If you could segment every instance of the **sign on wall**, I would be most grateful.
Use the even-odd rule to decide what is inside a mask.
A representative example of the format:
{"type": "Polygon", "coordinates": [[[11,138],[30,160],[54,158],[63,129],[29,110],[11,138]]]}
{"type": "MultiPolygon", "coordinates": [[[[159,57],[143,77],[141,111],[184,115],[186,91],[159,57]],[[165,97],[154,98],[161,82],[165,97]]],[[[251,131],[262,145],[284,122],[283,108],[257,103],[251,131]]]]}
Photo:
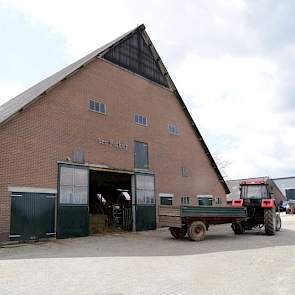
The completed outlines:
{"type": "Polygon", "coordinates": [[[98,137],[97,142],[102,145],[106,145],[119,150],[123,150],[127,151],[128,147],[128,144],[123,142],[119,140],[109,139],[105,139],[99,138],[98,137]]]}

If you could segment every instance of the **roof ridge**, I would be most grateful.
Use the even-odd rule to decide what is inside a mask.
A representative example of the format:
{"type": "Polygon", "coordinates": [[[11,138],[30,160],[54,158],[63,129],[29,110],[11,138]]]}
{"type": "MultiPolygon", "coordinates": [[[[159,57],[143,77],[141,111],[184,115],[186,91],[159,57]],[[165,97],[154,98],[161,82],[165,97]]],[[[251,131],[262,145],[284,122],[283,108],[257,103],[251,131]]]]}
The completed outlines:
{"type": "Polygon", "coordinates": [[[251,177],[243,178],[231,179],[225,180],[228,181],[235,181],[242,180],[251,179],[266,178],[270,178],[271,180],[271,177],[267,176],[260,176],[256,177],[251,177]]]}

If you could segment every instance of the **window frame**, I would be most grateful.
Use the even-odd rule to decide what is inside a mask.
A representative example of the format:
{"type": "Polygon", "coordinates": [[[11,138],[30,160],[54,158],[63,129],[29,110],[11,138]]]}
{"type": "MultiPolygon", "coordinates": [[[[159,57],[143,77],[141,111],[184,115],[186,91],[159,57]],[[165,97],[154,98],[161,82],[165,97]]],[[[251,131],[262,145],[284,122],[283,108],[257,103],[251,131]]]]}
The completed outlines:
{"type": "Polygon", "coordinates": [[[211,195],[197,195],[197,206],[207,206],[212,207],[213,205],[213,196],[211,195]],[[210,204],[200,204],[200,200],[205,200],[205,199],[210,201],[212,203],[210,204]]]}
{"type": "Polygon", "coordinates": [[[181,204],[182,206],[186,206],[190,205],[190,197],[188,195],[185,195],[181,196],[181,204]],[[184,202],[182,201],[187,200],[184,202]]]}
{"type": "Polygon", "coordinates": [[[134,113],[134,123],[137,125],[146,127],[149,125],[148,121],[149,123],[148,117],[140,114],[138,113],[134,113]],[[140,119],[141,117],[141,123],[140,121],[139,117],[140,119]],[[144,124],[144,120],[145,118],[145,122],[144,124]]]}
{"type": "Polygon", "coordinates": [[[180,131],[176,124],[174,123],[168,123],[168,133],[172,135],[178,136],[180,135],[180,131]]]}
{"type": "MultiPolygon", "coordinates": [[[[83,167],[78,166],[74,165],[60,165],[59,172],[59,190],[58,203],[63,206],[68,205],[73,206],[88,206],[89,200],[88,192],[89,188],[89,170],[83,167]],[[63,175],[63,169],[67,170],[71,173],[67,175],[70,176],[71,180],[70,182],[64,182],[63,175]],[[76,196],[76,192],[80,189],[84,190],[85,196],[79,199],[81,201],[77,202],[76,196]],[[72,193],[72,197],[67,199],[63,197],[63,193],[67,190],[64,189],[68,189],[68,193],[71,189],[72,193]],[[86,175],[82,175],[82,178],[85,177],[85,183],[78,183],[79,178],[78,174],[79,172],[86,173],[86,175]]],[[[82,196],[81,194],[80,192],[80,196],[82,196]]],[[[80,176],[81,178],[81,173],[80,176]]]]}
{"type": "Polygon", "coordinates": [[[159,193],[159,197],[160,205],[163,206],[173,206],[173,204],[174,194],[164,193],[159,193]],[[172,203],[170,204],[162,204],[162,199],[168,200],[172,203]]]}
{"type": "Polygon", "coordinates": [[[223,201],[222,203],[223,200],[222,197],[218,196],[216,197],[215,198],[215,204],[218,205],[222,205],[223,201]]]}
{"type": "Polygon", "coordinates": [[[89,102],[89,111],[90,111],[100,114],[106,115],[107,113],[107,107],[106,103],[99,101],[98,101],[94,99],[90,99],[89,102]],[[105,107],[104,108],[104,112],[100,109],[102,108],[101,106],[105,107]],[[94,109],[91,108],[91,104],[95,105],[94,106],[94,109]],[[97,105],[99,106],[97,111],[96,107],[97,105]]]}
{"type": "Polygon", "coordinates": [[[134,144],[134,167],[135,169],[144,170],[149,170],[150,163],[149,162],[149,147],[148,143],[139,141],[136,141],[135,139],[134,144]],[[137,164],[136,159],[136,146],[137,144],[141,144],[146,146],[146,165],[143,166],[145,167],[137,167],[136,162],[137,164]]]}
{"type": "Polygon", "coordinates": [[[153,174],[151,174],[137,173],[135,179],[136,200],[136,204],[139,205],[154,205],[156,204],[155,193],[155,178],[153,174]],[[140,179],[141,177],[141,181],[139,181],[140,179]]]}
{"type": "Polygon", "coordinates": [[[181,176],[184,177],[188,177],[188,171],[186,167],[182,166],[181,169],[181,176]]]}

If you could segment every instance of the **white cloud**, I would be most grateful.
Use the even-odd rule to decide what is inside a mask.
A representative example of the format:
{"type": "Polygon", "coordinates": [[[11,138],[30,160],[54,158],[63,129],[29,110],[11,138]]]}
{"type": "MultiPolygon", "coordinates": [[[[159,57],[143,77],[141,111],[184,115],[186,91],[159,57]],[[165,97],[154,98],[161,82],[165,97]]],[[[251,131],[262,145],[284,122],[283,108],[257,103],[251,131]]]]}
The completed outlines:
{"type": "Polygon", "coordinates": [[[273,61],[266,58],[248,57],[234,57],[226,55],[216,58],[206,58],[195,55],[189,55],[178,65],[176,83],[183,93],[185,97],[189,97],[188,102],[191,107],[191,112],[197,124],[203,132],[206,138],[210,138],[210,146],[212,150],[219,153],[222,158],[230,162],[227,173],[230,178],[258,175],[279,175],[287,172],[290,167],[290,163],[294,163],[294,158],[290,151],[295,148],[295,140],[291,133],[295,134],[295,128],[284,124],[284,116],[274,111],[279,93],[280,82],[277,78],[278,72],[278,65],[273,61]],[[225,139],[225,147],[222,142],[217,142],[220,138],[225,139]],[[282,125],[285,129],[283,137],[282,133],[282,125]],[[284,152],[278,155],[283,148],[284,152]]]}
{"type": "Polygon", "coordinates": [[[15,83],[9,85],[7,84],[4,85],[0,83],[0,95],[1,93],[0,100],[0,105],[8,101],[8,98],[10,98],[14,97],[22,92],[26,90],[26,89],[25,85],[22,85],[15,83]]]}
{"type": "Polygon", "coordinates": [[[51,28],[53,32],[64,34],[69,42],[70,53],[73,57],[78,58],[86,54],[114,38],[119,34],[131,29],[136,26],[136,20],[128,17],[122,18],[123,15],[128,16],[128,7],[124,1],[105,1],[103,2],[94,0],[82,1],[62,1],[56,0],[46,1],[30,0],[26,1],[18,0],[0,0],[4,3],[9,6],[14,8],[27,16],[29,21],[38,26],[39,22],[47,25],[51,28]],[[120,18],[120,23],[117,22],[120,18]]]}

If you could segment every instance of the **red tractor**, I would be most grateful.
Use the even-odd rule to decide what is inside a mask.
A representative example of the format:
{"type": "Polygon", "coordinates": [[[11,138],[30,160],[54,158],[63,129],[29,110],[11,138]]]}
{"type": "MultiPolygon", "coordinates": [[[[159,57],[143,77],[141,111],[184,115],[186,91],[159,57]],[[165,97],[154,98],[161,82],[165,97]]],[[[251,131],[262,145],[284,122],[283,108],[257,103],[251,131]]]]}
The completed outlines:
{"type": "Polygon", "coordinates": [[[245,207],[247,210],[247,217],[245,220],[238,222],[232,224],[232,228],[235,234],[243,234],[246,230],[250,230],[254,228],[260,228],[264,227],[266,235],[275,235],[275,233],[281,229],[281,220],[279,212],[279,206],[284,199],[283,195],[272,180],[268,178],[261,178],[263,179],[245,180],[240,182],[240,199],[232,200],[232,206],[237,207],[245,207]]]}

